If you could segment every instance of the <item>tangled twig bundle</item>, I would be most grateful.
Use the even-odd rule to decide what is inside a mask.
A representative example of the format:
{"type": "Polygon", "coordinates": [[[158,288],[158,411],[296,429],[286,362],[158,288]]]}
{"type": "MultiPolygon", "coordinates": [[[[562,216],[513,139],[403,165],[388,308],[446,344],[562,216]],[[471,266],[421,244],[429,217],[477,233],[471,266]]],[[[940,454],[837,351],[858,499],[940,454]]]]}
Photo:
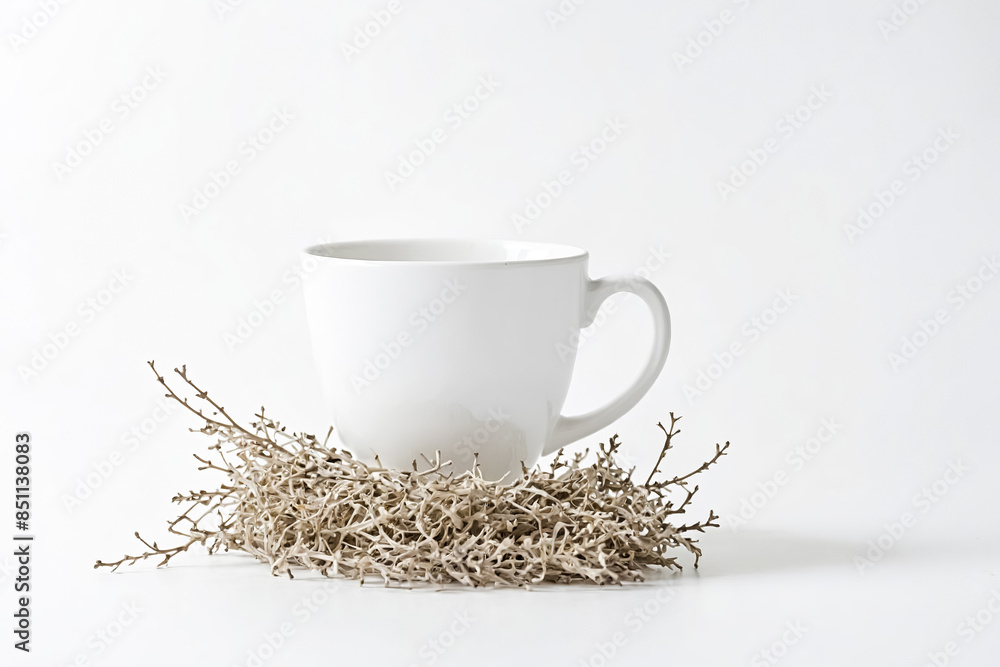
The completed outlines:
{"type": "Polygon", "coordinates": [[[672,412],[669,427],[658,424],[666,436],[658,460],[645,483],[638,484],[614,460],[620,445],[617,435],[598,447],[595,464],[582,466],[586,451],[564,460],[561,450],[547,470],[526,468],[517,481],[501,483],[484,480],[477,470],[456,475],[444,472],[440,456],[425,470],[399,471],[366,464],[306,433],[291,433],[260,411],[249,429],[240,426],[218,403],[189,379],[185,367],[174,370],[201,403],[194,405],[178,395],[158,372],[157,379],[171,397],[203,419],[206,425],[196,430],[216,438],[209,458],[197,457],[202,469],[223,472],[227,480],[214,490],[187,491],[172,498],[188,508],[168,525],[171,533],[184,539],[168,549],[135,534],[147,549],[141,554],[94,566],[115,568],[149,558],[160,558],[159,566],[198,543],[211,553],[235,548],[269,564],[272,574],[292,574],[293,566],[351,579],[380,578],[387,585],[443,584],[528,586],[539,582],[612,584],[641,580],[647,567],[681,568],[669,551],[680,546],[695,555],[695,568],[702,553],[690,534],[718,525],[714,511],[704,521],[675,526],[670,521],[686,509],[699,487],[689,487],[689,479],[717,461],[730,445],[717,446],[711,459],[689,474],[658,480],[659,467],[679,430],[672,412]],[[678,503],[667,499],[671,490],[682,495],[678,503]]]}

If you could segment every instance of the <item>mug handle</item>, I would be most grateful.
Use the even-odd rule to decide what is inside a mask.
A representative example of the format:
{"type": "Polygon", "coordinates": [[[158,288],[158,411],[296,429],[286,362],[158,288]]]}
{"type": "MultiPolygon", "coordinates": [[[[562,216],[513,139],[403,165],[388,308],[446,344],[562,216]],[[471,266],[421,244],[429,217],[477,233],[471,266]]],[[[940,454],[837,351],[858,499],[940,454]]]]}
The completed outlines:
{"type": "Polygon", "coordinates": [[[575,416],[560,415],[542,455],[549,455],[561,448],[593,433],[610,424],[633,408],[652,386],[663,367],[667,357],[671,335],[671,325],[668,307],[662,294],[652,282],[643,278],[629,275],[618,275],[587,281],[584,302],[584,315],[580,328],[585,328],[594,322],[599,306],[613,294],[623,292],[635,294],[645,302],[653,315],[654,337],[652,349],[643,371],[621,395],[604,406],[584,414],[575,416]]]}

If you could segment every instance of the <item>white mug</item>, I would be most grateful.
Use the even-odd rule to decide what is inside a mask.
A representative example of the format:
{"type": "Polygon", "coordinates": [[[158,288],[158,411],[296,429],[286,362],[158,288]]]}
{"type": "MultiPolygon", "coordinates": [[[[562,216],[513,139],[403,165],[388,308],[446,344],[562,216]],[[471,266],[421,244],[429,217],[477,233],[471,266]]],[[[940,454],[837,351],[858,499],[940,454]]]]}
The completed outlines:
{"type": "Polygon", "coordinates": [[[329,412],[342,444],[360,458],[398,469],[426,468],[439,451],[455,472],[470,470],[476,460],[485,479],[512,478],[543,456],[609,425],[633,407],[648,392],[666,361],[670,338],[670,316],[663,296],[650,281],[632,276],[615,276],[594,280],[587,278],[588,252],[571,246],[503,240],[413,239],[340,242],[313,246],[304,251],[318,267],[303,284],[312,345],[329,412]],[[654,342],[645,368],[622,395],[601,408],[574,417],[560,414],[572,379],[580,330],[592,323],[600,304],[617,291],[638,295],[653,313],[654,342]]]}

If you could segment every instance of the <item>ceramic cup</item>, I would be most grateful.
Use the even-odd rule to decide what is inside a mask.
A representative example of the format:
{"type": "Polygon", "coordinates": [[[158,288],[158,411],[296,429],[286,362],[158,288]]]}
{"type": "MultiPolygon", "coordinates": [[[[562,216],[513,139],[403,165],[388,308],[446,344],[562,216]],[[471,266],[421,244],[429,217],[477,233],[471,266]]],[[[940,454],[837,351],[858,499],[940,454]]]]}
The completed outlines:
{"type": "Polygon", "coordinates": [[[543,456],[609,425],[633,407],[649,390],[666,361],[670,338],[670,319],[665,299],[651,282],[631,275],[588,279],[588,252],[571,246],[500,240],[415,239],[340,242],[313,246],[304,251],[317,267],[303,284],[314,355],[333,425],[343,445],[360,458],[398,469],[425,468],[438,450],[456,472],[472,469],[476,457],[486,479],[512,478],[543,456]],[[654,343],[644,370],[617,399],[584,415],[566,416],[560,413],[572,379],[580,330],[590,324],[602,302],[617,291],[638,295],[653,313],[654,343]]]}

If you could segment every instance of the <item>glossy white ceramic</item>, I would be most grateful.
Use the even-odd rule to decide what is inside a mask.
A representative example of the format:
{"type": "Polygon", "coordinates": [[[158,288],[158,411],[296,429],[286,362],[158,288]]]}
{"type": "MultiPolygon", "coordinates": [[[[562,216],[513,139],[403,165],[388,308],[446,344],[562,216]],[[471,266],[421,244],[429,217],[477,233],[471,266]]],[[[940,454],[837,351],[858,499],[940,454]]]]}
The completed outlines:
{"type": "Polygon", "coordinates": [[[433,460],[436,450],[459,471],[471,468],[476,453],[483,475],[490,480],[521,472],[521,462],[530,467],[542,456],[603,428],[632,408],[652,386],[666,359],[670,337],[669,313],[664,299],[652,282],[629,275],[590,280],[587,274],[588,252],[570,246],[497,240],[413,239],[329,243],[306,249],[319,266],[304,284],[314,355],[335,429],[342,443],[360,457],[397,468],[426,467],[423,456],[433,460]],[[656,336],[645,368],[621,397],[585,415],[567,416],[560,414],[573,374],[580,329],[591,323],[601,303],[615,292],[631,292],[643,299],[652,312],[656,336]]]}

